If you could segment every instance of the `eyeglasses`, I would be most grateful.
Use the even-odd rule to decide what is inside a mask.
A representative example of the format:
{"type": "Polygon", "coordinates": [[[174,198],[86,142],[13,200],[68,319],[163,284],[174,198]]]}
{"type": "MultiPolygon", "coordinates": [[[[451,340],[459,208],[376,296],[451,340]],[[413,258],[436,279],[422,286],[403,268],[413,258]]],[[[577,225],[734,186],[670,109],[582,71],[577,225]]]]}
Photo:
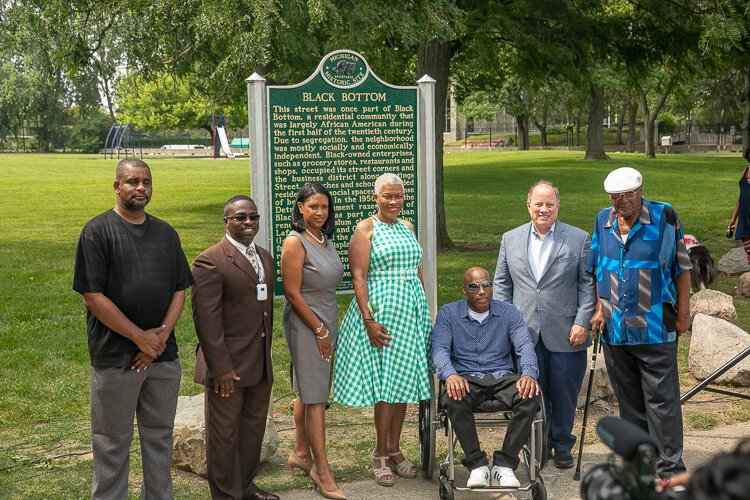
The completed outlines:
{"type": "Polygon", "coordinates": [[[243,214],[238,214],[231,216],[224,216],[224,220],[232,220],[238,222],[244,222],[248,220],[257,221],[261,218],[259,214],[253,214],[249,215],[243,214]]]}
{"type": "Polygon", "coordinates": [[[622,193],[609,193],[608,196],[613,202],[618,201],[624,198],[629,201],[635,200],[638,194],[638,190],[633,190],[635,191],[630,191],[622,193]]]}
{"type": "Polygon", "coordinates": [[[473,293],[479,291],[480,287],[480,285],[483,289],[487,290],[491,290],[493,287],[493,283],[490,281],[486,281],[479,283],[475,283],[473,282],[466,285],[467,290],[473,293]]]}

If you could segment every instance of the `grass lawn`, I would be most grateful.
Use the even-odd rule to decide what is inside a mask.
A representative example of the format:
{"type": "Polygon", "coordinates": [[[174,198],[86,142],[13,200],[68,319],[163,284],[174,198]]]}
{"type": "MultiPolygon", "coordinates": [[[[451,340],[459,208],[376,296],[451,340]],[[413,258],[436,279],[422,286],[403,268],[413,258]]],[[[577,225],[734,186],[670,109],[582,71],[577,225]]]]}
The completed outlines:
{"type": "MultiPolygon", "coordinates": [[[[91,155],[0,155],[0,279],[2,286],[0,306],[0,387],[0,491],[5,498],[87,498],[91,473],[89,413],[89,370],[83,308],[80,296],[71,289],[75,245],[83,223],[115,204],[111,186],[116,162],[91,155]]],[[[672,202],[680,215],[686,231],[704,241],[716,259],[736,243],[722,237],[737,196],[737,180],[744,165],[738,157],[715,155],[662,156],[650,161],[636,155],[614,154],[610,162],[583,162],[583,153],[538,151],[506,152],[453,152],[445,156],[445,201],[449,231],[459,250],[438,255],[440,304],[459,298],[462,272],[474,264],[494,270],[500,234],[528,220],[524,202],[528,186],[541,177],[559,185],[562,195],[560,219],[590,231],[597,211],[608,203],[601,183],[610,169],[630,164],[644,172],[646,197],[672,202]]],[[[149,159],[154,178],[154,195],[148,211],[172,224],[180,235],[188,261],[223,235],[220,208],[229,195],[248,191],[249,169],[247,160],[171,159],[149,159]]],[[[375,439],[370,410],[335,407],[329,413],[329,447],[334,471],[346,481],[370,476],[367,457],[375,439]]],[[[259,483],[275,491],[312,485],[308,480],[290,478],[282,468],[293,441],[293,424],[287,410],[278,414],[281,448],[259,475],[259,483]]],[[[182,395],[196,395],[202,390],[192,382],[196,338],[188,304],[176,329],[183,367],[182,395]]],[[[275,406],[279,408],[291,401],[288,373],[289,358],[281,328],[279,302],[274,337],[274,360],[276,367],[275,406]]],[[[175,473],[176,494],[181,498],[208,498],[206,483],[189,474],[175,473]]],[[[697,427],[750,417],[749,406],[735,403],[728,411],[719,410],[694,421],[697,427]]],[[[412,460],[417,459],[416,416],[407,421],[403,446],[412,460]]],[[[131,461],[131,491],[136,494],[140,475],[140,455],[135,441],[131,461]]],[[[737,297],[735,301],[743,329],[750,329],[750,301],[737,297]]],[[[717,288],[734,295],[735,278],[722,278],[717,288]]],[[[683,383],[686,387],[696,383],[686,372],[686,356],[682,353],[683,383]]],[[[350,297],[340,297],[341,310],[350,297]]]]}

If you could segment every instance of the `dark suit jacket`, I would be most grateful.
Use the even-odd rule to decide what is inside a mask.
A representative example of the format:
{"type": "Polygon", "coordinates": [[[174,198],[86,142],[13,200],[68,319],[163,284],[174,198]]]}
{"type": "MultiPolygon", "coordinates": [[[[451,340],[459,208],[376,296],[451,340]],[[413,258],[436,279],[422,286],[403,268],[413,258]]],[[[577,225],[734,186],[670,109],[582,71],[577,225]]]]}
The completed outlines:
{"type": "Polygon", "coordinates": [[[214,376],[222,375],[232,370],[241,378],[235,385],[242,387],[249,387],[258,384],[264,376],[269,383],[273,381],[271,357],[271,347],[273,308],[273,285],[275,281],[274,263],[270,253],[261,247],[256,246],[263,263],[269,298],[264,301],[257,301],[258,276],[249,261],[226,238],[200,254],[193,263],[193,274],[195,281],[192,291],[192,301],[193,317],[199,341],[196,356],[195,383],[212,385],[214,376]]]}

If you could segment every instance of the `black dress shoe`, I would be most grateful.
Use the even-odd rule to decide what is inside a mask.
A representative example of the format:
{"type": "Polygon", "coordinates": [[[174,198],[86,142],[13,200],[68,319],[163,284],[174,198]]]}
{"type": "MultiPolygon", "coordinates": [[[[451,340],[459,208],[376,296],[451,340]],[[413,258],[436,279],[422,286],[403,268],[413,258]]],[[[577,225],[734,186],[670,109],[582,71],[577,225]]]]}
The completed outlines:
{"type": "Polygon", "coordinates": [[[572,468],[574,464],[574,460],[571,453],[568,451],[563,451],[555,450],[554,457],[554,466],[559,469],[565,469],[572,468]]]}
{"type": "Polygon", "coordinates": [[[280,500],[280,496],[258,489],[255,493],[245,493],[243,496],[243,500],[280,500]]]}

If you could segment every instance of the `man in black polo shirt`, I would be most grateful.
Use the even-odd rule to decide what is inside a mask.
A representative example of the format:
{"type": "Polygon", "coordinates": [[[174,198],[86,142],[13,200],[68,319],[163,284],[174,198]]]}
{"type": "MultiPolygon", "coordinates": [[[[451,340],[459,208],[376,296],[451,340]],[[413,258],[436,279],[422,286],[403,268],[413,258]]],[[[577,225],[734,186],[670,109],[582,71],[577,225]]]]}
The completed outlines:
{"type": "Polygon", "coordinates": [[[114,186],[116,206],[88,222],[83,229],[77,246],[73,289],[82,294],[87,310],[88,347],[92,366],[91,415],[94,470],[91,492],[92,499],[127,498],[130,447],[133,434],[133,414],[137,415],[143,467],[141,498],[173,498],[171,476],[173,426],[181,375],[177,346],[173,329],[183,309],[186,288],[192,284],[193,280],[176,231],[168,224],[144,212],[152,194],[151,171],[146,163],[133,157],[118,163],[114,186]]]}

